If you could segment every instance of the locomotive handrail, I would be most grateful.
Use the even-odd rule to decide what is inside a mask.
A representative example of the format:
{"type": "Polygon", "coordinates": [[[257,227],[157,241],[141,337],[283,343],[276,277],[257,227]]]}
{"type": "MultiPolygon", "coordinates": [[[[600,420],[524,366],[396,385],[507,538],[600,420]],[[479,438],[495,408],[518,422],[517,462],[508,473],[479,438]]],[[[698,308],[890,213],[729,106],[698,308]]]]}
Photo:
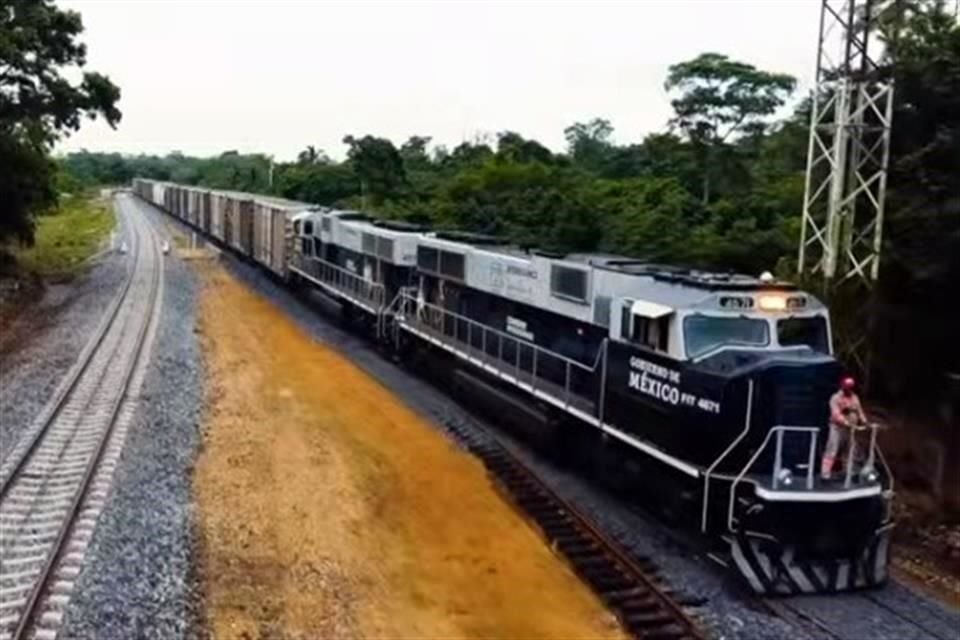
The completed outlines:
{"type": "MultiPolygon", "coordinates": [[[[602,349],[598,350],[598,355],[594,357],[594,365],[588,365],[562,354],[552,351],[520,337],[489,326],[458,313],[428,302],[423,302],[422,307],[427,308],[463,321],[469,325],[476,325],[489,332],[529,347],[534,350],[565,361],[573,366],[578,367],[586,372],[594,372],[599,363],[602,356],[602,349]]],[[[401,295],[409,301],[417,303],[417,299],[404,291],[401,295]]]]}
{"type": "MultiPolygon", "coordinates": [[[[857,451],[857,434],[867,430],[870,430],[870,439],[868,449],[867,458],[862,466],[861,470],[874,470],[879,449],[877,442],[878,424],[874,423],[868,423],[852,427],[848,438],[845,470],[844,487],[849,489],[852,484],[853,474],[853,468],[857,451]]],[[[880,458],[886,469],[886,463],[880,452],[880,458]]]]}
{"type": "Polygon", "coordinates": [[[814,473],[816,468],[815,461],[816,452],[820,429],[817,427],[792,427],[788,428],[776,428],[776,440],[774,466],[772,471],[771,482],[773,489],[777,489],[781,481],[781,471],[783,468],[782,458],[783,440],[783,435],[786,430],[797,432],[807,432],[812,434],[809,446],[807,466],[806,488],[809,490],[813,489],[814,483],[814,473]]]}
{"type": "MultiPolygon", "coordinates": [[[[783,464],[779,458],[782,452],[782,432],[802,432],[813,433],[812,449],[815,450],[816,439],[819,432],[819,427],[782,426],[778,425],[768,431],[764,440],[747,463],[735,478],[730,489],[728,512],[728,529],[731,533],[735,533],[733,525],[736,495],[736,489],[743,479],[752,468],[756,461],[766,449],[774,433],[778,433],[778,445],[776,454],[777,458],[774,465],[774,482],[783,464]]],[[[807,482],[808,488],[812,488],[814,465],[809,465],[807,471],[807,482]]]]}
{"type": "Polygon", "coordinates": [[[747,404],[745,414],[744,428],[741,432],[731,443],[714,461],[706,470],[704,474],[704,491],[702,509],[701,531],[706,532],[707,528],[709,496],[709,485],[712,473],[720,464],[736,447],[746,436],[750,430],[754,390],[754,381],[751,377],[748,381],[747,404]]]}
{"type": "MultiPolygon", "coordinates": [[[[416,287],[400,287],[397,293],[388,305],[385,306],[378,314],[378,331],[377,338],[382,339],[386,337],[389,317],[396,312],[402,314],[402,304],[404,300],[405,293],[410,290],[416,290],[416,287]]],[[[397,333],[395,323],[393,323],[395,338],[397,333]]]]}
{"type": "MultiPolygon", "coordinates": [[[[757,460],[770,444],[771,438],[775,438],[775,449],[774,462],[771,474],[771,487],[775,490],[779,489],[781,484],[790,486],[781,473],[784,469],[782,457],[783,439],[785,433],[808,433],[810,438],[806,467],[806,490],[812,490],[815,485],[817,447],[821,427],[786,426],[779,425],[772,428],[756,451],[731,484],[728,514],[728,529],[733,532],[734,511],[737,487],[753,467],[757,460]]],[[[872,431],[866,459],[859,469],[860,473],[873,471],[878,457],[893,485],[885,459],[876,442],[877,424],[862,425],[857,431],[852,430],[848,439],[845,455],[846,459],[843,488],[848,489],[852,488],[857,451],[856,433],[868,430],[872,431]]],[[[867,477],[867,482],[878,482],[882,486],[880,475],[874,479],[867,477]]]]}
{"type": "Polygon", "coordinates": [[[895,480],[892,471],[883,454],[882,449],[876,444],[874,448],[877,456],[884,470],[884,474],[889,484],[887,490],[892,494],[895,487],[895,480]]]}
{"type": "Polygon", "coordinates": [[[383,284],[370,281],[355,273],[320,258],[298,255],[294,259],[294,266],[307,271],[307,275],[317,278],[324,283],[341,292],[352,294],[374,306],[374,313],[379,314],[384,305],[385,295],[385,288],[383,284]],[[308,267],[304,266],[304,262],[317,264],[321,269],[320,273],[316,274],[308,267]]]}
{"type": "MultiPolygon", "coordinates": [[[[440,331],[455,342],[468,345],[468,358],[472,351],[479,350],[486,356],[513,369],[512,377],[519,384],[522,380],[521,375],[529,373],[529,386],[536,393],[538,381],[556,384],[542,375],[537,375],[543,363],[553,359],[563,367],[563,382],[562,403],[565,408],[570,408],[572,395],[579,395],[572,388],[574,371],[592,374],[597,372],[604,361],[606,340],[601,344],[591,366],[538,345],[530,341],[492,327],[458,313],[419,299],[406,290],[397,295],[402,298],[399,308],[400,315],[415,322],[440,331]],[[515,345],[512,364],[504,358],[504,341],[510,341],[515,345]],[[524,349],[529,349],[532,355],[529,370],[522,363],[521,355],[524,349]],[[453,318],[453,335],[446,335],[446,318],[453,318]],[[488,340],[488,335],[496,338],[496,350],[492,354],[489,348],[494,345],[493,339],[488,340]],[[466,335],[461,335],[460,323],[466,326],[466,335]],[[417,312],[410,314],[409,305],[413,305],[417,312]],[[479,339],[479,346],[475,345],[475,337],[479,339]],[[436,319],[441,319],[439,328],[436,319]],[[475,335],[475,330],[479,332],[479,337],[475,335]]],[[[602,387],[601,398],[594,410],[602,411],[602,387]]],[[[507,373],[506,367],[501,367],[502,373],[507,373]]],[[[540,389],[540,393],[548,393],[540,389]]]]}

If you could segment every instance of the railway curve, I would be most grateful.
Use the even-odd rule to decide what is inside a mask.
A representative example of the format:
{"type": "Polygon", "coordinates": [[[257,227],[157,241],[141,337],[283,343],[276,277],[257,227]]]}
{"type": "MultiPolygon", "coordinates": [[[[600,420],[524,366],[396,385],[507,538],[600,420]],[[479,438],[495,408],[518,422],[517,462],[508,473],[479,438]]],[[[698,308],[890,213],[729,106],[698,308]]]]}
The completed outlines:
{"type": "Polygon", "coordinates": [[[131,213],[127,196],[117,202],[131,237],[130,268],[117,296],[105,312],[102,323],[57,392],[0,468],[0,527],[4,531],[0,543],[0,640],[56,637],[99,516],[106,504],[112,477],[128,427],[132,422],[158,322],[163,286],[163,264],[158,240],[147,221],[131,213]]]}

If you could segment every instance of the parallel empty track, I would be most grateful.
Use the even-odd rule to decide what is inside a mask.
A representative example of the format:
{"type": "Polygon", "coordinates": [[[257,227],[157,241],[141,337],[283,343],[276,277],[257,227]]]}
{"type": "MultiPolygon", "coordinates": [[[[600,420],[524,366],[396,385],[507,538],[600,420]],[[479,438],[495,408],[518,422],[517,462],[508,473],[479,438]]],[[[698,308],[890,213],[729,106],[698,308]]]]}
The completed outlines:
{"type": "Polygon", "coordinates": [[[122,437],[134,411],[129,395],[142,383],[144,350],[154,327],[162,278],[161,258],[154,235],[144,221],[131,216],[127,219],[132,232],[132,268],[89,344],[38,420],[0,467],[0,640],[55,638],[99,513],[103,508],[122,437]]]}
{"type": "Polygon", "coordinates": [[[480,459],[511,500],[536,524],[553,549],[564,557],[576,572],[598,595],[615,615],[629,634],[636,638],[664,640],[704,640],[703,632],[652,574],[652,567],[642,560],[634,559],[615,542],[594,526],[571,504],[556,493],[491,433],[484,430],[483,437],[477,437],[473,429],[482,430],[478,424],[468,428],[452,426],[457,436],[480,459]]]}

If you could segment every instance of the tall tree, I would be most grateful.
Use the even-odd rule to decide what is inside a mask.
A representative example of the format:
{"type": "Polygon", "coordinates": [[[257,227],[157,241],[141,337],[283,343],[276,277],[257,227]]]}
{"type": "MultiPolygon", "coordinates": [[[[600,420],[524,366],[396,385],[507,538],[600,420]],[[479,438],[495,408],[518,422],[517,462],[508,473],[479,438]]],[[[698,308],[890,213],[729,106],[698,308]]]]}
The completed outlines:
{"type": "Polygon", "coordinates": [[[302,165],[330,164],[331,160],[323,150],[311,145],[309,145],[297,155],[297,162],[302,165]]]}
{"type": "Polygon", "coordinates": [[[429,162],[429,156],[427,152],[427,148],[432,138],[429,136],[418,136],[414,135],[409,137],[401,146],[399,152],[402,157],[406,160],[408,159],[425,160],[429,162]]]}
{"type": "Polygon", "coordinates": [[[698,206],[694,197],[673,178],[635,178],[634,179],[597,181],[593,186],[592,204],[604,218],[601,249],[653,261],[686,261],[691,232],[695,227],[693,218],[698,206]]]}
{"type": "Polygon", "coordinates": [[[877,292],[874,330],[875,362],[888,389],[898,401],[929,410],[945,383],[944,372],[960,372],[960,347],[956,341],[955,300],[946,292],[955,291],[960,275],[960,183],[957,179],[957,168],[960,164],[960,29],[951,5],[931,0],[911,4],[889,49],[896,85],[891,146],[890,177],[884,235],[884,252],[877,292]],[[912,336],[910,340],[895,339],[904,335],[912,336]]]}
{"type": "Polygon", "coordinates": [[[79,128],[83,115],[92,118],[101,116],[113,127],[122,116],[116,106],[120,93],[107,77],[93,72],[82,72],[79,81],[72,82],[63,74],[74,75],[86,65],[86,48],[78,39],[83,30],[79,13],[57,9],[51,0],[6,0],[0,8],[0,177],[0,203],[0,242],[12,236],[25,243],[32,241],[33,217],[37,210],[54,204],[53,173],[47,155],[53,143],[60,137],[79,128]]]}
{"type": "Polygon", "coordinates": [[[706,205],[711,199],[711,182],[715,169],[711,166],[723,144],[745,130],[756,130],[782,105],[795,88],[796,81],[792,76],[760,70],[749,64],[732,60],[725,55],[714,53],[703,53],[694,59],[670,66],[665,90],[679,94],[671,102],[676,115],[669,123],[684,132],[697,151],[702,175],[702,200],[706,205]]]}
{"type": "Polygon", "coordinates": [[[406,175],[402,158],[393,143],[387,139],[369,135],[359,138],[349,135],[342,140],[349,147],[348,156],[360,184],[361,194],[365,197],[369,196],[373,205],[379,204],[389,197],[396,195],[406,183],[406,175]]]}
{"type": "Polygon", "coordinates": [[[584,198],[584,184],[589,182],[581,173],[539,162],[517,162],[500,157],[491,159],[481,165],[465,168],[444,185],[439,197],[439,221],[450,226],[506,237],[522,246],[537,247],[560,251],[587,250],[596,247],[601,231],[595,211],[584,198]]]}
{"type": "Polygon", "coordinates": [[[412,136],[400,146],[399,152],[404,164],[405,169],[409,175],[410,172],[422,172],[431,170],[431,158],[427,151],[427,148],[431,140],[430,136],[412,136]]]}
{"type": "Polygon", "coordinates": [[[509,131],[498,133],[497,156],[503,159],[514,162],[534,162],[549,163],[553,161],[553,155],[551,151],[536,141],[527,139],[515,132],[509,131]]]}
{"type": "Polygon", "coordinates": [[[587,123],[575,123],[564,130],[564,134],[568,144],[568,151],[576,163],[590,170],[600,171],[604,163],[609,157],[613,148],[610,139],[614,129],[609,120],[599,118],[595,118],[587,123]]]}
{"type": "Polygon", "coordinates": [[[275,193],[294,200],[314,203],[326,206],[332,206],[345,199],[359,194],[359,187],[355,173],[347,163],[331,163],[310,165],[296,164],[283,165],[278,168],[274,188],[275,193]]]}
{"type": "Polygon", "coordinates": [[[482,164],[493,156],[494,152],[489,145],[481,142],[463,142],[457,146],[445,157],[441,159],[441,166],[446,169],[454,171],[461,170],[465,168],[478,166],[482,164]]]}
{"type": "Polygon", "coordinates": [[[52,164],[46,156],[31,145],[22,143],[13,136],[0,133],[0,204],[0,263],[4,262],[3,244],[5,240],[14,239],[24,244],[29,244],[33,239],[34,222],[33,215],[38,209],[49,207],[55,204],[57,195],[53,178],[54,174],[52,164]]]}

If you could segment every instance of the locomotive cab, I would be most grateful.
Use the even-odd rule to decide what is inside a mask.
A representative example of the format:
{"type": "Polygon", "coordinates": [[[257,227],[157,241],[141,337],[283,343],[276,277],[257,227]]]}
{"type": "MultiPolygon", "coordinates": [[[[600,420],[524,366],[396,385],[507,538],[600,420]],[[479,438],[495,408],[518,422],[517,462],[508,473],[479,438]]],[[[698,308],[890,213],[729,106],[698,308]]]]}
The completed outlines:
{"type": "Polygon", "coordinates": [[[701,484],[701,530],[723,536],[730,545],[734,562],[755,590],[766,593],[789,593],[839,590],[880,584],[885,580],[892,480],[876,443],[876,426],[867,427],[849,439],[839,479],[822,480],[818,468],[829,430],[829,398],[836,389],[842,370],[832,354],[829,318],[826,308],[813,297],[784,284],[757,282],[754,287],[717,288],[695,302],[670,305],[665,295],[656,301],[620,297],[611,302],[609,367],[611,419],[629,432],[632,424],[642,424],[642,435],[661,449],[696,464],[701,484]]]}

